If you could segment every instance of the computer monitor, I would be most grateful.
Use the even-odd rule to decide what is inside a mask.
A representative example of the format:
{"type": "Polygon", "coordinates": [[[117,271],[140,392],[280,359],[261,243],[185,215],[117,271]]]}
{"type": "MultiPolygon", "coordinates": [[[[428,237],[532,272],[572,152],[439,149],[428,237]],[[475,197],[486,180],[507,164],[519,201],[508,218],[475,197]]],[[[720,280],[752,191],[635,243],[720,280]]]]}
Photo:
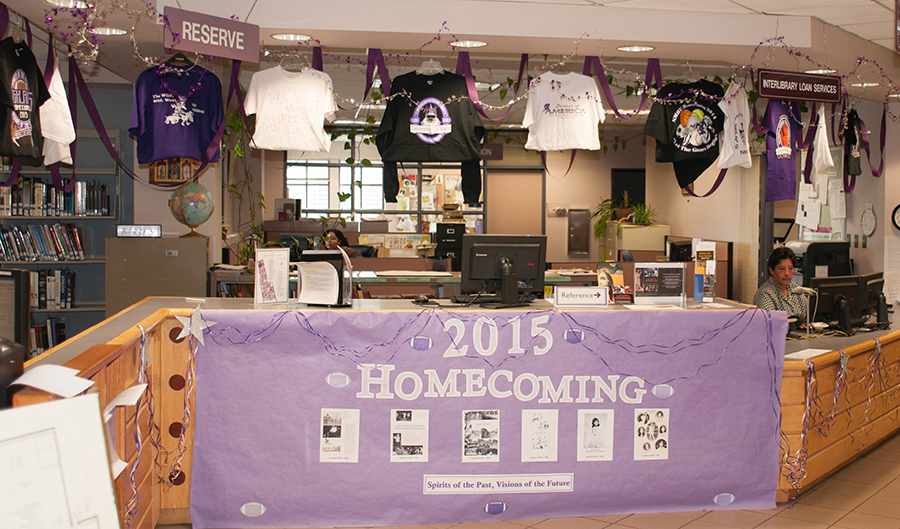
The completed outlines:
{"type": "Polygon", "coordinates": [[[0,338],[5,338],[27,347],[30,322],[30,274],[24,270],[2,269],[0,273],[0,338]]]}
{"type": "MultiPolygon", "coordinates": [[[[887,305],[883,293],[885,281],[883,277],[883,272],[877,272],[861,276],[859,297],[860,301],[859,315],[861,318],[870,315],[874,315],[878,316],[878,322],[887,321],[886,315],[879,314],[880,305],[887,305]]],[[[882,309],[886,312],[886,306],[882,309]]]]}
{"type": "Polygon", "coordinates": [[[850,244],[846,241],[815,241],[808,244],[799,260],[803,279],[803,286],[812,287],[811,280],[818,275],[837,276],[847,276],[851,275],[850,252],[850,244]],[[816,272],[824,270],[828,271],[822,274],[816,272]]]}
{"type": "Polygon", "coordinates": [[[513,306],[519,303],[521,294],[542,297],[544,288],[544,274],[546,266],[546,235],[517,235],[465,234],[462,239],[461,292],[466,293],[490,293],[500,291],[500,306],[513,306]]]}
{"type": "Polygon", "coordinates": [[[836,326],[848,334],[852,334],[852,326],[858,325],[860,301],[859,299],[861,276],[836,276],[812,278],[809,287],[817,291],[817,298],[815,320],[824,321],[836,326]]]}
{"type": "Polygon", "coordinates": [[[282,246],[290,249],[290,261],[295,262],[300,261],[300,256],[304,250],[313,249],[317,249],[321,242],[321,237],[311,237],[305,234],[287,233],[281,233],[279,236],[279,241],[282,246]],[[310,238],[312,238],[312,246],[310,243],[310,238]]]}
{"type": "Polygon", "coordinates": [[[692,240],[682,240],[678,241],[670,240],[668,243],[668,257],[670,262],[688,262],[692,260],[692,240]]]}

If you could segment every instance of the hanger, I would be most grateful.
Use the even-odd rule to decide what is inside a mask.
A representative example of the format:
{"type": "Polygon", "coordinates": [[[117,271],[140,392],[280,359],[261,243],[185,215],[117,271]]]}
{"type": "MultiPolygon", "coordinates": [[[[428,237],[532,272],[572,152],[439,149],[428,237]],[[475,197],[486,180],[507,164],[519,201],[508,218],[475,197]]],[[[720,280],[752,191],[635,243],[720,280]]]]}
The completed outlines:
{"type": "Polygon", "coordinates": [[[560,61],[552,67],[551,71],[558,74],[567,74],[572,72],[571,68],[569,67],[568,62],[566,57],[561,57],[560,61]]]}
{"type": "Polygon", "coordinates": [[[682,78],[685,82],[692,83],[696,82],[700,80],[700,74],[692,69],[690,64],[688,60],[687,64],[688,70],[682,73],[682,78]]]}
{"type": "Polygon", "coordinates": [[[443,72],[444,70],[440,62],[434,60],[429,58],[425,61],[422,64],[415,72],[421,75],[433,75],[438,74],[443,72]]]}
{"type": "Polygon", "coordinates": [[[194,64],[183,52],[177,52],[164,62],[169,66],[194,66],[194,64]]]}
{"type": "Polygon", "coordinates": [[[310,66],[306,56],[301,53],[288,52],[280,56],[282,57],[279,64],[284,71],[296,72],[300,72],[304,69],[310,66]]]}

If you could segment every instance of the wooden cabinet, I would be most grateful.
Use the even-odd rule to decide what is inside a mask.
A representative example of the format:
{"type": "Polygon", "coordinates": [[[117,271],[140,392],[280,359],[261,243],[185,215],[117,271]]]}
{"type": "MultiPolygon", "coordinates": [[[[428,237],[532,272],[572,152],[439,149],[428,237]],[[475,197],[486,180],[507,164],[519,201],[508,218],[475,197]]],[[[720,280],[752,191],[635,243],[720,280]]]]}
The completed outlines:
{"type": "Polygon", "coordinates": [[[670,234],[670,227],[666,225],[660,225],[644,226],[611,222],[607,226],[605,237],[600,242],[600,261],[617,261],[619,250],[657,251],[664,252],[665,246],[665,237],[670,234]]]}

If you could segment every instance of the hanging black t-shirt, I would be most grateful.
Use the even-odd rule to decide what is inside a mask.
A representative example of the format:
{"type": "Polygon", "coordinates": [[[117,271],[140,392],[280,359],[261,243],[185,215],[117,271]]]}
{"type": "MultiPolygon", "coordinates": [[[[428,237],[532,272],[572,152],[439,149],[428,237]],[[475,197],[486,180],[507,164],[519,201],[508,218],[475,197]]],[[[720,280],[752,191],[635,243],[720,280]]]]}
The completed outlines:
{"type": "Polygon", "coordinates": [[[719,135],[724,126],[724,114],[717,104],[724,96],[724,89],[718,84],[704,80],[689,84],[670,84],[661,89],[657,95],[659,102],[652,105],[643,133],[656,139],[656,162],[672,162],[680,188],[684,188],[698,178],[719,157],[719,135]]]}
{"type": "Polygon", "coordinates": [[[861,164],[861,150],[862,144],[861,121],[860,117],[855,109],[851,109],[848,114],[846,126],[843,133],[845,146],[844,151],[844,161],[846,169],[848,175],[859,175],[862,173],[861,164]]]}
{"type": "Polygon", "coordinates": [[[484,128],[472,102],[469,98],[466,82],[463,76],[444,71],[435,75],[424,75],[412,72],[398,76],[391,81],[391,92],[393,96],[388,103],[376,136],[376,145],[384,163],[384,194],[386,202],[395,202],[399,184],[397,176],[396,162],[463,162],[461,174],[463,195],[466,202],[477,202],[481,193],[480,143],[484,135],[484,128]]]}
{"type": "Polygon", "coordinates": [[[0,104],[2,111],[0,121],[0,156],[38,158],[42,156],[43,140],[40,127],[39,107],[51,97],[33,53],[24,42],[17,43],[10,37],[0,41],[0,104]]]}

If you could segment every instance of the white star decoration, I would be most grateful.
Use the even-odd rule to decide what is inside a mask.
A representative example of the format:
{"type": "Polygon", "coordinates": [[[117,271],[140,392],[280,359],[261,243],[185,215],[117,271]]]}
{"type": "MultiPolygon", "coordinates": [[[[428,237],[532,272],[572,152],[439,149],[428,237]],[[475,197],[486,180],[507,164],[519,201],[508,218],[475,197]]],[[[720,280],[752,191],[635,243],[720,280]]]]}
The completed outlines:
{"type": "Polygon", "coordinates": [[[191,317],[175,316],[184,326],[177,339],[181,339],[192,335],[203,345],[205,345],[204,341],[203,330],[216,324],[216,322],[207,321],[201,317],[199,304],[192,312],[191,317]]]}

